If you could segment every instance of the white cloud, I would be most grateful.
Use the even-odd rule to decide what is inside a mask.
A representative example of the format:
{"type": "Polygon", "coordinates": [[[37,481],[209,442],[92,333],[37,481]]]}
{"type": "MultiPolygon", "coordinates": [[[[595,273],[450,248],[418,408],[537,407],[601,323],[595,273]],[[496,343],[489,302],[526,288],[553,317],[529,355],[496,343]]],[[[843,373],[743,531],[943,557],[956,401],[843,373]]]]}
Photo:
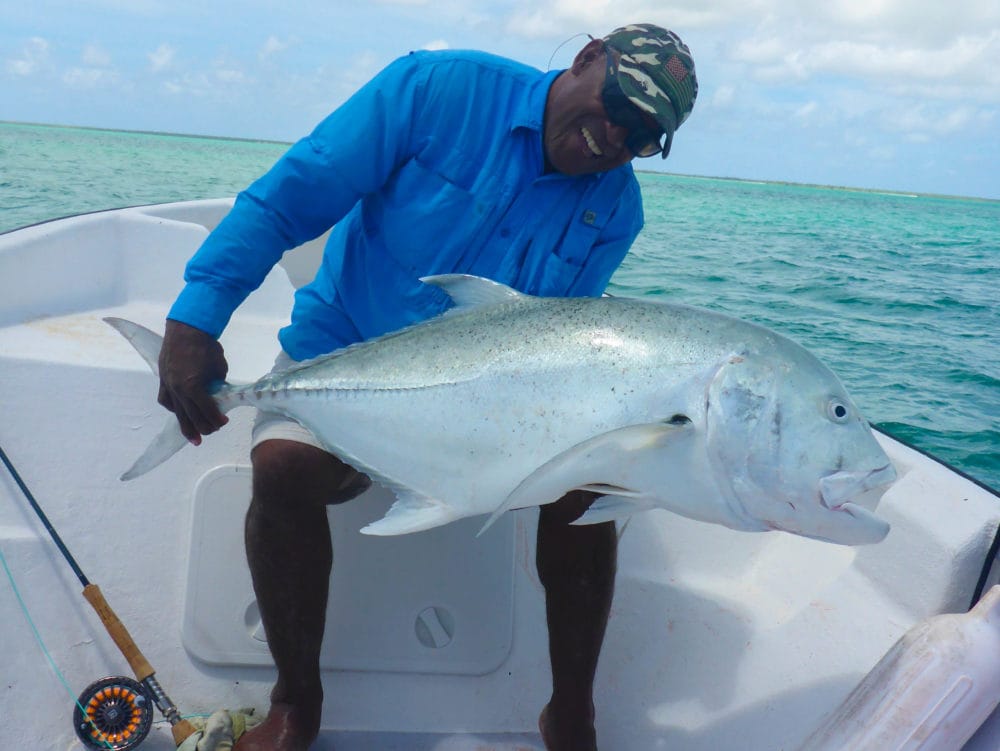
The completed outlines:
{"type": "Polygon", "coordinates": [[[85,46],[82,55],[82,60],[85,65],[90,67],[105,68],[111,66],[111,57],[107,50],[100,45],[91,43],[85,46]]]}
{"type": "Polygon", "coordinates": [[[173,95],[182,95],[196,97],[212,97],[217,87],[213,76],[200,71],[200,73],[187,73],[163,82],[163,89],[173,95]]]}
{"type": "Polygon", "coordinates": [[[78,0],[73,5],[79,5],[92,13],[114,13],[119,15],[152,16],[162,16],[171,11],[188,10],[176,0],[165,2],[161,0],[87,0],[83,3],[78,0]]]}
{"type": "Polygon", "coordinates": [[[712,106],[716,108],[727,108],[735,102],[736,98],[736,89],[733,85],[724,84],[716,87],[715,88],[710,101],[712,106]]]}
{"type": "Polygon", "coordinates": [[[366,51],[354,57],[346,68],[341,71],[339,83],[345,95],[349,95],[366,83],[375,75],[382,66],[380,57],[372,51],[366,51]]]}
{"type": "Polygon", "coordinates": [[[152,72],[157,73],[166,70],[172,66],[176,53],[175,48],[166,43],[161,43],[154,51],[147,54],[147,58],[150,62],[152,72]]]}
{"type": "Polygon", "coordinates": [[[921,102],[907,107],[888,109],[882,115],[882,121],[885,129],[901,132],[913,140],[928,140],[930,136],[945,136],[963,130],[977,118],[977,110],[971,107],[944,108],[921,102]]]}
{"type": "Polygon", "coordinates": [[[962,0],[948,4],[934,3],[924,0],[836,0],[831,3],[797,6],[795,14],[781,9],[782,0],[770,0],[775,12],[742,31],[734,27],[726,32],[734,40],[730,46],[719,48],[732,62],[745,65],[758,81],[797,83],[833,76],[868,83],[900,85],[952,81],[964,86],[989,89],[979,95],[1000,102],[1000,3],[962,0]]]}
{"type": "Polygon", "coordinates": [[[291,46],[294,40],[284,41],[271,34],[265,41],[258,52],[258,59],[262,61],[266,60],[282,52],[291,46]]]}
{"type": "Polygon", "coordinates": [[[800,70],[809,76],[821,73],[847,75],[863,79],[883,79],[925,81],[943,81],[962,75],[975,74],[976,69],[991,58],[1000,61],[1000,33],[994,32],[987,36],[964,36],[938,47],[922,47],[902,42],[897,46],[847,40],[840,40],[822,43],[796,50],[792,53],[800,64],[800,70]]]}
{"type": "MultiPolygon", "coordinates": [[[[380,0],[373,3],[291,3],[278,18],[269,3],[253,0],[241,9],[241,21],[222,38],[214,31],[229,20],[223,6],[191,0],[45,0],[46,34],[6,43],[0,65],[18,118],[43,121],[65,119],[56,107],[68,86],[82,91],[74,110],[81,119],[133,127],[140,119],[167,116],[148,112],[147,102],[170,101],[168,127],[192,133],[212,130],[192,123],[217,118],[216,132],[293,139],[407,49],[481,48],[543,67],[565,67],[587,40],[581,33],[603,34],[624,23],[648,21],[674,29],[690,44],[698,62],[700,92],[694,118],[666,168],[696,173],[805,178],[818,182],[868,182],[899,173],[902,183],[919,168],[912,155],[996,170],[995,135],[1000,124],[1000,1],[984,0],[834,0],[810,4],[797,0],[507,0],[380,0]],[[120,95],[111,107],[87,92],[103,86],[143,91],[143,105],[120,95]],[[168,24],[185,29],[182,49],[175,49],[168,24]],[[859,133],[857,145],[844,148],[846,132],[859,133]],[[869,162],[886,166],[878,173],[869,170],[869,162]],[[822,177],[823,168],[835,166],[834,175],[822,177]],[[185,101],[174,101],[170,94],[185,94],[185,101]],[[134,61],[136,47],[146,58],[134,61]]],[[[995,176],[979,180],[994,194],[995,176]]]]}
{"type": "Polygon", "coordinates": [[[521,0],[509,15],[506,26],[509,32],[529,37],[559,37],[574,32],[585,32],[600,36],[626,23],[649,22],[678,30],[684,38],[684,31],[736,23],[745,25],[747,19],[762,16],[758,11],[761,1],[719,0],[715,2],[690,3],[677,0],[660,1],[654,0],[620,0],[616,3],[609,0],[554,0],[550,2],[539,2],[535,0],[521,0]]]}
{"type": "Polygon", "coordinates": [[[221,67],[214,71],[214,76],[217,81],[228,86],[246,84],[252,80],[241,70],[233,68],[221,67]]]}
{"type": "Polygon", "coordinates": [[[232,102],[240,100],[251,86],[256,83],[256,79],[250,75],[237,63],[224,57],[219,57],[207,69],[198,71],[186,71],[163,82],[163,90],[172,95],[181,95],[211,99],[217,102],[232,102]]]}
{"type": "Polygon", "coordinates": [[[831,0],[824,3],[801,8],[807,15],[814,14],[814,20],[833,29],[834,33],[849,33],[852,37],[898,44],[906,39],[919,46],[929,46],[975,30],[980,30],[1000,23],[1000,5],[992,0],[954,0],[944,3],[933,0],[831,0]]]}
{"type": "Polygon", "coordinates": [[[119,73],[111,69],[92,67],[73,67],[66,70],[62,76],[63,83],[72,89],[92,89],[101,86],[109,86],[117,84],[120,79],[119,73]]]}
{"type": "Polygon", "coordinates": [[[20,56],[7,61],[5,67],[11,73],[18,76],[30,76],[50,68],[50,43],[42,37],[32,37],[24,44],[20,56]]]}
{"type": "Polygon", "coordinates": [[[819,104],[815,101],[810,101],[805,104],[800,106],[795,110],[794,115],[795,118],[802,121],[808,121],[814,113],[816,113],[819,108],[819,104]]]}
{"type": "MultiPolygon", "coordinates": [[[[863,3],[843,0],[829,7],[825,35],[806,23],[755,37],[745,33],[727,51],[725,63],[727,80],[743,80],[753,94],[747,99],[757,121],[781,122],[783,109],[799,127],[815,132],[847,123],[907,144],[926,144],[961,135],[987,134],[1000,102],[1000,29],[995,26],[974,27],[967,12],[964,27],[950,19],[936,40],[929,34],[907,34],[912,20],[895,0],[873,0],[863,3]]],[[[962,16],[968,3],[956,2],[955,15],[962,16]]],[[[820,12],[812,7],[803,13],[820,12]]],[[[907,13],[920,13],[920,6],[907,13]]]]}
{"type": "Polygon", "coordinates": [[[869,148],[865,152],[869,159],[876,161],[887,163],[893,162],[897,157],[897,150],[893,145],[887,144],[883,144],[869,148]]]}
{"type": "Polygon", "coordinates": [[[84,48],[81,55],[81,65],[70,67],[63,71],[61,78],[62,82],[67,86],[74,89],[91,89],[116,85],[121,81],[121,75],[111,66],[112,60],[111,55],[100,44],[88,43],[84,48]]]}

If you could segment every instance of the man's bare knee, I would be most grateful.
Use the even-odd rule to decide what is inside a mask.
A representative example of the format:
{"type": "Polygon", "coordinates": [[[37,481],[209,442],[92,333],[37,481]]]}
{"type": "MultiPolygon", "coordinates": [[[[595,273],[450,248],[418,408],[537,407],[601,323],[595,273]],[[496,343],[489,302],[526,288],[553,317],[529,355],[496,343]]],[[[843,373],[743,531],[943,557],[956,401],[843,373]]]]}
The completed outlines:
{"type": "Polygon", "coordinates": [[[277,501],[283,504],[330,504],[341,503],[357,496],[371,484],[368,478],[326,451],[303,443],[280,439],[270,439],[259,444],[252,450],[251,457],[254,471],[253,490],[255,500],[264,503],[277,501]]]}

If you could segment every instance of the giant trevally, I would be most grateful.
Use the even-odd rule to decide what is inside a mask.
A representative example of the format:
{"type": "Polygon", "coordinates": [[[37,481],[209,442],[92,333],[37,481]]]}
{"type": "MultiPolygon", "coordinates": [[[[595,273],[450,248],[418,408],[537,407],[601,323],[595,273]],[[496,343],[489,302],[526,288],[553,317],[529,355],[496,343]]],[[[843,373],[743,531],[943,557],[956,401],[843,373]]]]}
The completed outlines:
{"type": "MultiPolygon", "coordinates": [[[[477,276],[443,275],[424,279],[449,293],[456,306],[435,319],[269,374],[249,385],[223,385],[214,395],[223,412],[243,404],[286,415],[310,429],[328,450],[394,492],[397,499],[385,516],[360,531],[378,536],[416,532],[470,516],[546,504],[577,488],[601,495],[577,524],[611,520],[656,508],[746,531],[781,530],[843,544],[869,544],[883,540],[890,526],[871,512],[895,474],[891,463],[835,375],[805,348],[764,327],[704,309],[631,298],[546,298],[530,296],[477,276]]],[[[172,416],[166,428],[122,479],[135,477],[158,465],[186,443],[172,416]]],[[[161,337],[131,322],[108,319],[140,352],[155,371],[161,337]]]]}

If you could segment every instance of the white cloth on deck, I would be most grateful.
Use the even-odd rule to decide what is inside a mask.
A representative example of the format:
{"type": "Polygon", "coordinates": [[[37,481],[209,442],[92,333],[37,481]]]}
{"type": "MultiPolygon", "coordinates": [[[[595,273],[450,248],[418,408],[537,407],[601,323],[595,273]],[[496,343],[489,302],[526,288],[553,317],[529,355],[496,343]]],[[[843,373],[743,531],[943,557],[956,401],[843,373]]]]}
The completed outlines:
{"type": "Polygon", "coordinates": [[[235,743],[243,733],[260,723],[262,718],[255,717],[253,708],[239,710],[219,710],[208,717],[189,719],[198,730],[182,742],[176,751],[230,751],[235,743]]]}

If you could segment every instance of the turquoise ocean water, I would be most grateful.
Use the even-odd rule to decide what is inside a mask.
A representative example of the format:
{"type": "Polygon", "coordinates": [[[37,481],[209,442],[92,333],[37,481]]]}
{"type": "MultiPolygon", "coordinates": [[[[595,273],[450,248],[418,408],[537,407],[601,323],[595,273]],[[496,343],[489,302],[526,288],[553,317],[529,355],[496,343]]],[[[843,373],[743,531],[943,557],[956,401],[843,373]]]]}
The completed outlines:
{"type": "MultiPolygon", "coordinates": [[[[817,187],[640,173],[647,225],[612,283],[611,293],[648,296],[721,310],[781,331],[810,348],[839,375],[870,421],[995,488],[1000,488],[1000,201],[877,193],[817,187]]],[[[288,146],[274,143],[0,123],[0,231],[76,213],[138,204],[233,195],[269,167],[288,146]]]]}

